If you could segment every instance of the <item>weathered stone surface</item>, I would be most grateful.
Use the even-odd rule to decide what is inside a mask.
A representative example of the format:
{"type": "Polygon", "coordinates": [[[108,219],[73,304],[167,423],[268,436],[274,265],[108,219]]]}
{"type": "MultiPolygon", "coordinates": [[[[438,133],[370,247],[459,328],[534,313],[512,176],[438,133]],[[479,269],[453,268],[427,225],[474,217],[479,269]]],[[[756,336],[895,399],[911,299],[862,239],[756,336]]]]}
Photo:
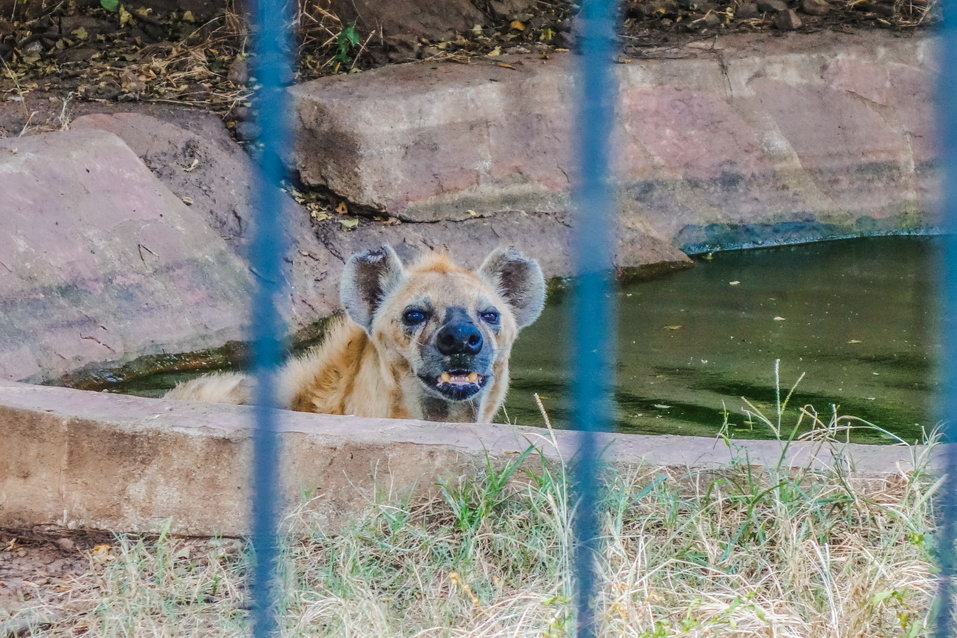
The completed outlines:
{"type": "Polygon", "coordinates": [[[735,18],[742,20],[754,18],[758,15],[759,11],[757,5],[749,2],[745,2],[738,6],[737,10],[735,12],[735,18]]]}
{"type": "Polygon", "coordinates": [[[788,8],[787,2],[783,0],[757,0],[757,7],[759,11],[771,13],[776,13],[782,11],[786,11],[788,8]]]}
{"type": "MultiPolygon", "coordinates": [[[[617,67],[620,91],[615,133],[621,214],[651,235],[691,250],[703,245],[675,238],[713,233],[710,229],[744,228],[749,238],[780,224],[808,224],[833,237],[932,225],[929,214],[936,202],[932,120],[932,40],[869,32],[867,36],[827,33],[773,39],[729,35],[716,50],[685,47],[683,59],[648,59],[617,67]]],[[[300,137],[292,161],[306,183],[326,186],[353,202],[411,221],[458,219],[517,211],[554,213],[568,210],[571,177],[574,173],[572,110],[574,102],[573,58],[557,56],[548,62],[535,58],[509,59],[511,69],[492,64],[454,65],[405,65],[352,76],[329,77],[292,88],[300,137]]]]}
{"type": "Polygon", "coordinates": [[[826,15],[833,8],[830,4],[824,0],[801,0],[800,6],[801,11],[810,15],[821,16],[826,15]]]}
{"type": "Polygon", "coordinates": [[[776,13],[774,17],[774,25],[780,30],[794,30],[799,28],[803,25],[801,19],[793,9],[785,9],[776,13]]]}
{"type": "Polygon", "coordinates": [[[565,159],[571,124],[565,102],[573,97],[567,76],[525,67],[518,71],[487,64],[434,66],[402,65],[372,72],[360,83],[337,78],[292,87],[298,123],[295,163],[305,183],[325,186],[357,203],[411,220],[468,219],[470,209],[484,214],[500,210],[557,211],[567,210],[569,184],[565,159]]]}
{"type": "Polygon", "coordinates": [[[387,36],[441,38],[469,29],[476,24],[485,24],[486,18],[471,0],[449,0],[442,2],[432,2],[428,0],[392,0],[388,2],[382,2],[378,0],[329,0],[329,10],[340,17],[344,24],[355,21],[362,31],[368,33],[380,30],[387,36]]]}
{"type": "MultiPolygon", "coordinates": [[[[0,430],[5,444],[0,447],[0,527],[15,527],[51,524],[119,532],[158,533],[171,520],[172,533],[196,535],[239,535],[248,532],[251,477],[250,407],[169,401],[0,382],[0,430]]],[[[577,446],[576,432],[555,431],[556,447],[542,442],[541,429],[503,425],[447,424],[401,420],[383,420],[283,412],[280,427],[283,506],[297,505],[304,492],[317,496],[310,504],[333,532],[372,500],[377,487],[406,495],[432,490],[438,479],[467,474],[488,455],[501,459],[534,443],[545,457],[571,459],[577,446]]],[[[738,458],[746,454],[752,465],[776,465],[781,457],[786,467],[830,467],[838,458],[854,472],[877,479],[910,470],[923,452],[921,448],[793,442],[785,449],[777,441],[735,441],[738,458]]],[[[598,443],[606,461],[617,464],[675,467],[722,467],[732,460],[732,450],[720,440],[698,437],[604,434],[598,443]]]]}
{"type": "MultiPolygon", "coordinates": [[[[139,113],[86,114],[73,121],[72,129],[97,129],[112,132],[119,136],[174,194],[191,202],[190,206],[226,241],[240,259],[245,259],[252,235],[254,167],[247,153],[229,137],[220,119],[216,117],[185,127],[139,113]]],[[[315,307],[316,298],[325,294],[329,286],[322,283],[340,263],[317,240],[312,230],[307,211],[287,197],[281,217],[286,229],[289,248],[287,264],[288,290],[287,319],[295,329],[306,326],[331,313],[337,304],[315,307]]]]}
{"type": "Polygon", "coordinates": [[[0,242],[0,378],[17,379],[47,377],[96,361],[118,361],[168,348],[175,352],[199,349],[242,337],[249,278],[246,267],[200,217],[164,186],[117,136],[100,131],[78,131],[0,140],[0,219],[3,229],[0,242]]]}

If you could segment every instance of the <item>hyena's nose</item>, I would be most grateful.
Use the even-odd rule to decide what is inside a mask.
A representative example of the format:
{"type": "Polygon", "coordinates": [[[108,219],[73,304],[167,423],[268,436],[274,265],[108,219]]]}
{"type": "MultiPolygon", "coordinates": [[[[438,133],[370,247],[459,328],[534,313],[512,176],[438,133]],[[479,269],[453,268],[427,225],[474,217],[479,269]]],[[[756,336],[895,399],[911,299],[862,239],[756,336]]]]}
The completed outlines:
{"type": "Polygon", "coordinates": [[[444,325],[437,334],[436,339],[437,348],[441,354],[446,355],[464,354],[475,355],[479,353],[483,346],[483,337],[478,328],[471,321],[444,325]]]}

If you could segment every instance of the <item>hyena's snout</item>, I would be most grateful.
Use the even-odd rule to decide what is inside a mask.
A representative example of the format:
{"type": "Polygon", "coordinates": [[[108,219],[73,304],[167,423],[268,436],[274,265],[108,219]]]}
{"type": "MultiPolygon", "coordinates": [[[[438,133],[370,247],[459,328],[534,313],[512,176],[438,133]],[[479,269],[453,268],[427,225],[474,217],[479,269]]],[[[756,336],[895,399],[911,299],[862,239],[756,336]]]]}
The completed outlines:
{"type": "Polygon", "coordinates": [[[465,312],[450,312],[447,316],[447,321],[437,330],[433,339],[426,347],[425,364],[420,377],[435,391],[444,398],[454,400],[467,400],[479,393],[489,382],[491,375],[491,360],[494,349],[487,343],[479,326],[465,312]]]}
{"type": "Polygon", "coordinates": [[[445,324],[438,332],[436,336],[436,348],[444,356],[462,355],[477,355],[481,353],[484,343],[484,339],[478,327],[472,321],[458,321],[445,324]]]}

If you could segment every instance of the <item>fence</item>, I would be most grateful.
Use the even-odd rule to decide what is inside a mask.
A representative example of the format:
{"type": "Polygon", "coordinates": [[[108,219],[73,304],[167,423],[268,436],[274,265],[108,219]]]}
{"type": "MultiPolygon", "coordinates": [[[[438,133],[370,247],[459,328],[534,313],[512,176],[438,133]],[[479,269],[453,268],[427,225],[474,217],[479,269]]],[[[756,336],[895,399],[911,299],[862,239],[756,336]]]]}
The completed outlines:
{"type": "MultiPolygon", "coordinates": [[[[578,174],[574,200],[578,216],[576,256],[577,275],[571,312],[587,314],[589,321],[573,321],[573,421],[581,435],[574,471],[577,506],[574,528],[577,636],[590,637],[597,634],[593,602],[600,584],[596,582],[595,558],[599,550],[598,509],[601,491],[597,471],[596,431],[606,430],[611,423],[610,393],[614,363],[612,324],[615,313],[611,293],[614,251],[615,200],[609,182],[609,151],[616,93],[612,64],[616,45],[617,0],[583,0],[580,15],[578,110],[578,174]]],[[[282,153],[289,139],[284,87],[291,76],[289,5],[283,0],[261,0],[256,4],[255,75],[259,82],[258,105],[260,130],[255,235],[249,261],[258,276],[252,304],[254,366],[257,380],[254,446],[253,550],[256,562],[253,577],[253,635],[266,637],[277,631],[274,577],[277,564],[278,463],[276,427],[279,417],[276,407],[274,375],[281,357],[281,323],[276,302],[282,292],[281,264],[284,246],[279,185],[283,175],[282,153]]],[[[949,231],[940,267],[943,392],[939,403],[942,418],[957,414],[957,377],[945,364],[957,360],[957,237],[957,102],[957,16],[953,15],[954,2],[948,2],[944,12],[939,93],[941,135],[940,156],[945,175],[944,197],[945,229],[949,231]]],[[[952,636],[953,582],[957,568],[953,550],[957,534],[957,473],[948,474],[940,499],[938,552],[940,569],[939,592],[935,614],[935,636],[952,636]]],[[[957,467],[957,445],[946,446],[946,468],[957,467]]],[[[957,441],[957,421],[945,427],[944,441],[957,441]]]]}

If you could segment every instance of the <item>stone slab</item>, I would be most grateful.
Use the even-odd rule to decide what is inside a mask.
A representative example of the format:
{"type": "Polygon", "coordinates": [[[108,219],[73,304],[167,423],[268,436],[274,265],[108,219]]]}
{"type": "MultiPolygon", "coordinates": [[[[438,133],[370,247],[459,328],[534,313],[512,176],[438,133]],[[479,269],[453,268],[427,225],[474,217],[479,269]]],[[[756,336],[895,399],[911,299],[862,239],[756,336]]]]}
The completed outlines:
{"type": "MultiPolygon", "coordinates": [[[[253,410],[247,407],[172,401],[0,382],[0,527],[54,525],[125,532],[156,533],[171,519],[173,533],[196,535],[240,535],[248,532],[252,447],[250,435],[253,410]]],[[[280,421],[282,497],[285,506],[298,505],[304,492],[318,497],[311,503],[331,531],[338,528],[385,489],[414,495],[434,488],[436,480],[470,474],[485,457],[510,458],[533,443],[545,457],[571,459],[576,452],[576,433],[506,425],[452,424],[283,412],[280,421]]],[[[606,461],[618,465],[721,468],[732,460],[732,450],[720,440],[697,437],[603,434],[598,443],[606,461]]],[[[852,472],[875,478],[908,471],[928,453],[926,448],[843,444],[793,443],[783,455],[785,466],[823,468],[844,462],[852,472]]],[[[777,441],[735,441],[737,459],[746,454],[753,465],[776,465],[783,452],[777,441]]]]}
{"type": "MultiPolygon", "coordinates": [[[[191,209],[226,242],[240,259],[246,260],[253,233],[255,168],[247,152],[230,137],[221,119],[211,114],[206,120],[181,125],[138,112],[88,114],[77,118],[70,126],[75,130],[106,130],[119,136],[157,177],[174,193],[191,201],[191,209]]],[[[287,300],[282,309],[286,319],[295,329],[307,326],[332,313],[339,306],[336,299],[329,305],[317,305],[317,299],[327,296],[333,278],[328,275],[342,265],[318,240],[312,228],[308,211],[286,196],[277,215],[287,232],[286,287],[287,300]]]]}
{"type": "MultiPolygon", "coordinates": [[[[723,249],[717,231],[740,227],[751,233],[786,223],[804,224],[808,240],[929,228],[937,199],[933,118],[934,62],[932,39],[869,31],[865,34],[817,33],[771,38],[765,35],[726,36],[705,47],[695,43],[616,66],[619,94],[614,135],[621,215],[648,234],[687,250],[723,249]]],[[[545,60],[534,57],[487,58],[467,65],[426,63],[388,67],[356,75],[324,78],[292,87],[299,138],[291,160],[304,182],[328,188],[354,203],[411,221],[431,221],[519,211],[545,213],[568,211],[574,171],[576,60],[570,54],[545,60]]],[[[801,230],[777,240],[801,240],[801,230]]]]}
{"type": "Polygon", "coordinates": [[[0,140],[0,224],[3,230],[0,239],[0,379],[47,378],[93,362],[121,361],[145,354],[196,350],[243,337],[249,281],[248,270],[221,238],[144,166],[134,153],[114,134],[98,131],[75,131],[0,140]]]}

